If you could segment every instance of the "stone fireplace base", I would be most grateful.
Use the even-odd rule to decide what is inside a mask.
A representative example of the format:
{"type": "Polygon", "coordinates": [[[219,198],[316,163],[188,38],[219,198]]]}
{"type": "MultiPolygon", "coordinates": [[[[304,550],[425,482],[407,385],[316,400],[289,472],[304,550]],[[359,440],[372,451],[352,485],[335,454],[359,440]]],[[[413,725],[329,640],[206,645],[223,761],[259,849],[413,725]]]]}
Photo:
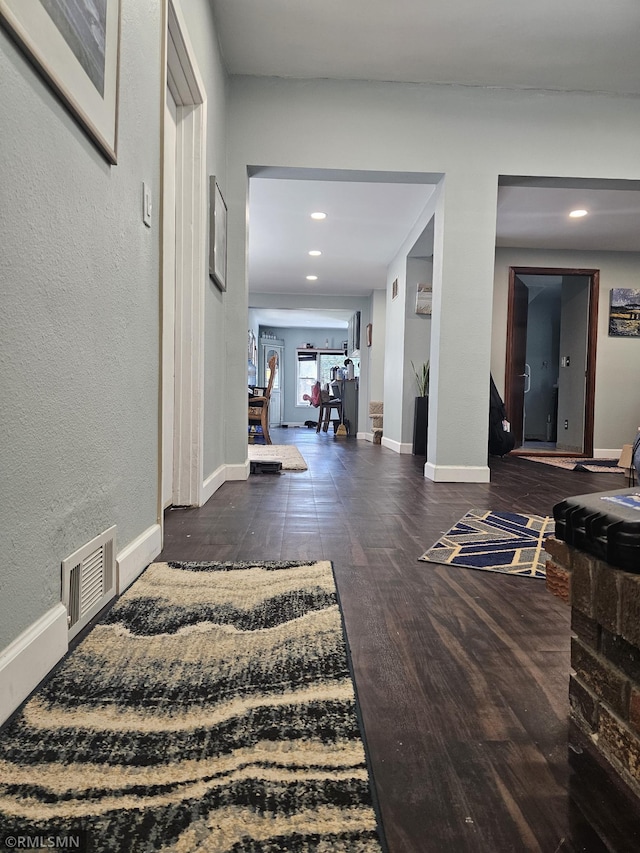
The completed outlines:
{"type": "Polygon", "coordinates": [[[605,794],[610,796],[604,810],[610,818],[612,810],[620,806],[631,828],[633,847],[610,846],[614,850],[640,850],[640,576],[616,568],[555,538],[548,538],[545,546],[549,556],[547,563],[547,588],[571,605],[571,673],[569,683],[570,715],[569,745],[571,765],[576,774],[577,801],[590,820],[602,810],[605,794]]]}

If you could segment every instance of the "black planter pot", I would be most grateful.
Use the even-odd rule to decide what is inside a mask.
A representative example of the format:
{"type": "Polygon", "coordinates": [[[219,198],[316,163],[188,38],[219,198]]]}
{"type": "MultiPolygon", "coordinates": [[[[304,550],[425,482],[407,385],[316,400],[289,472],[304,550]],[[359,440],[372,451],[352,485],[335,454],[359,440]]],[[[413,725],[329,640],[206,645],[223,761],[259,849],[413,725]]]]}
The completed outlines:
{"type": "Polygon", "coordinates": [[[413,443],[413,455],[418,455],[426,458],[427,448],[428,403],[428,395],[415,398],[414,420],[413,443]]]}

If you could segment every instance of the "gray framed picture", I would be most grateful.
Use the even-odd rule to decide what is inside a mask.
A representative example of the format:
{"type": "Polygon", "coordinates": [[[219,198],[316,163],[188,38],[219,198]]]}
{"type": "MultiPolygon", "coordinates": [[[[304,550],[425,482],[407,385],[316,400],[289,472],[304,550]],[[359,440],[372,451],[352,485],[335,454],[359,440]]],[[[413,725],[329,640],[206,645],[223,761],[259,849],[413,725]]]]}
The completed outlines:
{"type": "Polygon", "coordinates": [[[417,285],[415,314],[431,315],[432,313],[433,290],[432,285],[423,283],[417,285]]]}
{"type": "Polygon", "coordinates": [[[634,337],[640,338],[640,289],[614,288],[610,292],[609,336],[634,337]]]}
{"type": "Polygon", "coordinates": [[[0,0],[0,21],[53,89],[109,162],[116,164],[120,22],[120,0],[84,0],[78,3],[67,0],[0,0]]]}
{"type": "Polygon", "coordinates": [[[209,238],[209,274],[219,289],[223,292],[227,290],[227,207],[214,175],[210,179],[209,196],[210,207],[209,224],[210,229],[209,238]]]}

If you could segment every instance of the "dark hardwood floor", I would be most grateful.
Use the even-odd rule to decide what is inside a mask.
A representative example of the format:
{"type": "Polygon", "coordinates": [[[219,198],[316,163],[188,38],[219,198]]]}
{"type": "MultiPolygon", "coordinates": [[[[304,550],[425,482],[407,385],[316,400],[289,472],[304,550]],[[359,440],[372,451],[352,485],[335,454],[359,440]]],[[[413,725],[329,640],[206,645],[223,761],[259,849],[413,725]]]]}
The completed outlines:
{"type": "Polygon", "coordinates": [[[420,563],[417,558],[470,509],[514,510],[551,516],[553,505],[566,496],[626,487],[623,475],[569,472],[514,457],[491,460],[491,484],[436,484],[422,477],[423,459],[395,454],[382,446],[294,428],[273,430],[274,444],[296,443],[308,463],[309,471],[251,476],[247,482],[228,482],[200,509],[172,509],[166,513],[165,547],[159,559],[328,559],[334,563],[368,745],[389,853],[492,853],[627,850],[605,846],[573,803],[567,745],[569,656],[569,607],[546,591],[543,581],[420,563]]]}

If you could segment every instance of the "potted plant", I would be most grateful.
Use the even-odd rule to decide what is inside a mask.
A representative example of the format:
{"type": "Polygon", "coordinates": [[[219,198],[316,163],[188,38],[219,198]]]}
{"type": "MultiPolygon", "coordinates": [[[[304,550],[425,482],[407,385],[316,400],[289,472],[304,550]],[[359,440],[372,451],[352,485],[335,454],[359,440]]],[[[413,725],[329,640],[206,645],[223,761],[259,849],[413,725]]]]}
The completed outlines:
{"type": "Polygon", "coordinates": [[[423,363],[417,367],[413,362],[411,362],[417,384],[418,394],[415,399],[414,418],[413,447],[413,454],[426,457],[427,443],[428,405],[429,383],[429,361],[423,363]]]}

